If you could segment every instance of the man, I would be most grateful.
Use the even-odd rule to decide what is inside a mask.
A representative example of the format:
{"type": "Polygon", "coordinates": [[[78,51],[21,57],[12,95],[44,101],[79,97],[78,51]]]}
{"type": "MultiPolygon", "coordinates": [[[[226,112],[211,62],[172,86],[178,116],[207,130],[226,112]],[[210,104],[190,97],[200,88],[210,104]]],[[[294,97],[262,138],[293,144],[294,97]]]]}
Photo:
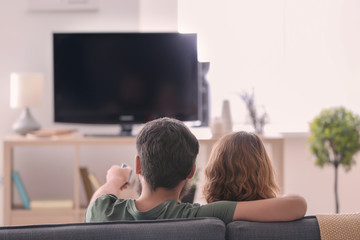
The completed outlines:
{"type": "Polygon", "coordinates": [[[137,136],[136,145],[137,150],[136,163],[136,172],[139,176],[142,188],[141,196],[135,200],[118,198],[120,191],[127,187],[126,183],[130,173],[131,169],[127,167],[113,166],[107,171],[106,183],[94,193],[86,213],[85,222],[124,220],[144,220],[178,218],[209,217],[216,217],[227,223],[237,220],[262,221],[289,221],[303,217],[306,212],[306,202],[302,197],[295,195],[290,195],[282,197],[262,200],[242,202],[220,201],[204,205],[184,203],[180,203],[180,194],[186,183],[194,174],[196,167],[195,162],[199,149],[199,144],[196,138],[184,124],[178,120],[167,118],[162,118],[147,123],[137,136]]]}

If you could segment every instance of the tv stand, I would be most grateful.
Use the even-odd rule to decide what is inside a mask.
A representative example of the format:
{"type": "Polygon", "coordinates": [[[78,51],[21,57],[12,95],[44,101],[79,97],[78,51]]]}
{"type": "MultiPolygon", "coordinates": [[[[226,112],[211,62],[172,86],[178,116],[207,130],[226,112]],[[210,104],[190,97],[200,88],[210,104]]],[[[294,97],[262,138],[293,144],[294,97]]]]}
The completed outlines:
{"type": "Polygon", "coordinates": [[[133,136],[132,132],[133,128],[133,125],[131,124],[121,124],[120,136],[133,136]]]}
{"type": "Polygon", "coordinates": [[[95,134],[90,133],[86,133],[85,132],[84,137],[131,137],[135,136],[133,133],[133,124],[120,124],[120,130],[118,134],[101,134],[93,133],[95,134]]]}

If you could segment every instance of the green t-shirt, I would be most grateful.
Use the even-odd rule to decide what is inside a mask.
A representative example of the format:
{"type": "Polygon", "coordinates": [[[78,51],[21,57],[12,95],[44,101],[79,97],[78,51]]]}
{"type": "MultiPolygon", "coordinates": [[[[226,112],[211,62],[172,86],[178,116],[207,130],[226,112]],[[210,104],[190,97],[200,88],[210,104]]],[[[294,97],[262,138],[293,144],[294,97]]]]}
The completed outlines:
{"type": "Polygon", "coordinates": [[[221,219],[224,223],[228,223],[232,221],[235,209],[237,203],[229,201],[220,201],[204,205],[187,203],[180,203],[175,200],[168,200],[158,205],[149,211],[143,212],[138,211],[135,204],[135,200],[131,199],[119,199],[115,196],[111,194],[107,194],[100,197],[90,204],[86,212],[85,218],[85,222],[97,222],[123,220],[152,220],[161,219],[184,218],[209,217],[215,217],[221,219]]]}

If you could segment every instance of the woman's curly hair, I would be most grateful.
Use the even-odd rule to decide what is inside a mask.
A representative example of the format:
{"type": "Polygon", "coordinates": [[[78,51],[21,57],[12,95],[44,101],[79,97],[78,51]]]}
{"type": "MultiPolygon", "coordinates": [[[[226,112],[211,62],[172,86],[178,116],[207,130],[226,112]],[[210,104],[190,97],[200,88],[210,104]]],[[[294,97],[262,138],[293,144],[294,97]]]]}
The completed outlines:
{"type": "Polygon", "coordinates": [[[222,200],[237,201],[246,201],[263,199],[276,197],[279,192],[279,188],[276,182],[273,168],[264,146],[260,138],[256,135],[248,132],[240,131],[222,137],[215,145],[211,152],[210,158],[205,171],[204,195],[208,203],[222,200]]]}

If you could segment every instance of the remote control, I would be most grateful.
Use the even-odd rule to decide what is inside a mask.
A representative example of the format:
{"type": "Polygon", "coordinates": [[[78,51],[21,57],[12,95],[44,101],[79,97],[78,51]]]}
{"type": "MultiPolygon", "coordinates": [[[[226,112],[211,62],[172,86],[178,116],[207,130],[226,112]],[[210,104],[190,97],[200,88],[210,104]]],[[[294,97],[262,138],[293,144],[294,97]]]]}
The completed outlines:
{"type": "MultiPolygon", "coordinates": [[[[128,184],[129,184],[132,174],[133,170],[132,172],[132,168],[129,175],[129,176],[127,180],[123,186],[127,185],[128,184]]],[[[127,164],[123,163],[121,166],[121,168],[123,168],[127,167],[127,164]]]]}

